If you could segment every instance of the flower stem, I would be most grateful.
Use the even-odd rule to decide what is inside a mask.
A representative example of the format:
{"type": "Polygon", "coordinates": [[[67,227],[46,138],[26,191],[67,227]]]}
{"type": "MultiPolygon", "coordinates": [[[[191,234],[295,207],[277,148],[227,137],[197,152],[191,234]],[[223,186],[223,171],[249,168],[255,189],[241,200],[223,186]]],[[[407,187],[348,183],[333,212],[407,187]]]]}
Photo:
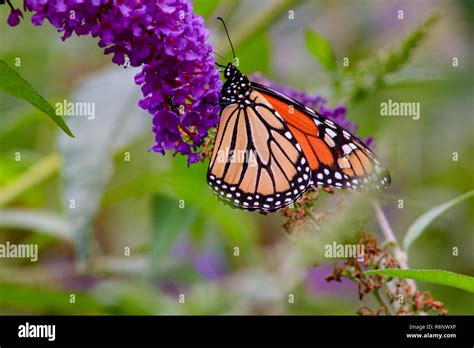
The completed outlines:
{"type": "MultiPolygon", "coordinates": [[[[398,242],[394,233],[385,215],[378,202],[375,199],[372,203],[375,211],[377,220],[380,227],[384,235],[387,242],[392,242],[394,245],[394,256],[397,261],[402,269],[408,269],[409,267],[406,253],[400,248],[398,242]]],[[[415,294],[416,288],[416,283],[411,279],[406,279],[407,284],[411,286],[411,292],[415,294]]]]}
{"type": "Polygon", "coordinates": [[[45,180],[55,173],[59,169],[60,163],[60,156],[56,153],[52,153],[47,156],[35,164],[10,184],[4,188],[0,188],[0,207],[7,204],[29,189],[45,180]]]}
{"type": "Polygon", "coordinates": [[[379,304],[380,306],[386,308],[388,314],[390,315],[394,315],[392,309],[389,304],[388,305],[380,294],[378,289],[374,289],[372,293],[379,304]]]}

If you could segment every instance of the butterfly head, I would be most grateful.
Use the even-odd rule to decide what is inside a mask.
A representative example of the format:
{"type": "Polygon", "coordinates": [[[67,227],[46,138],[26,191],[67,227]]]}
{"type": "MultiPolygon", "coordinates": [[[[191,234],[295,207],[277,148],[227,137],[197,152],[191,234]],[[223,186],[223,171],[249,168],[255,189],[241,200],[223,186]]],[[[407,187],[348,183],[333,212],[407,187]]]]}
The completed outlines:
{"type": "Polygon", "coordinates": [[[239,74],[241,74],[239,70],[238,70],[236,66],[229,62],[226,67],[224,71],[224,75],[226,79],[232,80],[232,78],[239,74]]]}
{"type": "Polygon", "coordinates": [[[247,77],[239,71],[237,67],[231,63],[228,63],[224,71],[224,77],[227,79],[223,86],[221,96],[221,102],[227,103],[238,102],[242,107],[248,98],[250,93],[250,83],[247,77]]]}

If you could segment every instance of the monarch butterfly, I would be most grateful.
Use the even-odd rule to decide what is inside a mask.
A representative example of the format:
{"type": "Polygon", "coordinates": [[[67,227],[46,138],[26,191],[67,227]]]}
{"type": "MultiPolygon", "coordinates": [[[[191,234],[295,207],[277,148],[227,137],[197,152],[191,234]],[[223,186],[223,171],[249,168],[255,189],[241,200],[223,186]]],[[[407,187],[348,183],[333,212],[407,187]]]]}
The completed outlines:
{"type": "MultiPolygon", "coordinates": [[[[379,190],[388,187],[391,181],[390,175],[371,150],[356,137],[320,114],[299,102],[270,88],[251,81],[230,62],[226,66],[215,63],[224,69],[224,76],[226,80],[222,88],[220,102],[222,106],[214,147],[207,174],[207,181],[212,190],[222,199],[239,208],[264,212],[276,211],[292,203],[307,190],[322,187],[346,188],[356,190],[370,187],[379,190]]],[[[223,24],[228,37],[227,29],[222,19],[218,18],[223,24]]],[[[233,53],[235,58],[233,46],[229,38],[233,53]]]]}

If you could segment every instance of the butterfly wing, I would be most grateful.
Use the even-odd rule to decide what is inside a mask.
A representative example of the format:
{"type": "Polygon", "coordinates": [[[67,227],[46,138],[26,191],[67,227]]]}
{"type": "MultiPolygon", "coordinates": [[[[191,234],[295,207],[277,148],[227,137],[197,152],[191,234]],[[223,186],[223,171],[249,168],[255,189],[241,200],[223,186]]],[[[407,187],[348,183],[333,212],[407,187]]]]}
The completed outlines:
{"type": "Polygon", "coordinates": [[[271,105],[273,109],[285,122],[294,137],[300,145],[312,172],[312,179],[310,185],[314,187],[329,187],[348,188],[358,190],[369,187],[380,190],[389,186],[391,181],[390,174],[381,164],[373,152],[356,137],[346,130],[299,102],[272,89],[252,82],[252,87],[262,95],[271,105]]]}
{"type": "Polygon", "coordinates": [[[230,104],[222,109],[220,122],[217,131],[215,144],[207,175],[208,183],[214,192],[221,198],[238,207],[249,210],[274,211],[290,204],[305,192],[311,180],[311,171],[299,144],[281,117],[261,93],[252,90],[244,108],[235,103],[230,104]]]}

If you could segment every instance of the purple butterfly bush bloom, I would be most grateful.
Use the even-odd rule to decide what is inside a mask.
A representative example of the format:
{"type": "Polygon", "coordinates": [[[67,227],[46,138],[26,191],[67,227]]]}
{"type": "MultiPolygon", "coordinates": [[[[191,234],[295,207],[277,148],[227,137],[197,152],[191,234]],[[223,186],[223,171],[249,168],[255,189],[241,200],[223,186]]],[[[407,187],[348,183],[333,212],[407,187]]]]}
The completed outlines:
{"type": "MultiPolygon", "coordinates": [[[[144,97],[139,101],[139,106],[153,114],[153,129],[156,143],[150,148],[154,151],[164,154],[166,150],[173,150],[177,153],[188,156],[188,164],[199,161],[200,157],[199,149],[211,128],[215,127],[219,119],[219,109],[218,102],[222,85],[213,55],[212,46],[208,43],[209,31],[205,28],[203,18],[193,13],[192,3],[188,0],[36,0],[24,0],[24,9],[33,13],[31,20],[34,25],[41,26],[46,18],[62,35],[62,41],[74,35],[90,35],[99,39],[98,44],[104,50],[104,54],[113,54],[112,61],[119,65],[141,66],[142,70],[135,76],[135,81],[141,88],[144,97]]],[[[257,73],[252,75],[251,79],[273,88],[315,109],[351,132],[355,132],[357,126],[345,117],[346,110],[344,106],[330,108],[326,106],[326,101],[323,97],[276,85],[257,73]]],[[[21,11],[12,7],[8,22],[12,26],[17,25],[23,15],[21,11]]]]}
{"type": "MultiPolygon", "coordinates": [[[[144,96],[139,102],[139,106],[153,114],[153,127],[156,143],[151,149],[164,154],[165,150],[173,150],[177,153],[188,156],[188,164],[199,160],[199,148],[210,129],[218,123],[218,108],[215,104],[219,99],[221,84],[219,72],[216,68],[211,45],[207,43],[209,32],[205,27],[203,18],[193,13],[192,3],[187,0],[66,0],[24,0],[24,10],[33,12],[31,20],[34,25],[42,25],[46,18],[62,35],[62,40],[66,40],[74,33],[78,35],[90,35],[99,39],[98,45],[104,49],[104,53],[113,55],[112,61],[119,65],[141,66],[142,70],[135,76],[135,82],[140,86],[144,96]]],[[[13,26],[18,24],[22,12],[13,8],[7,22],[13,26]]]]}

